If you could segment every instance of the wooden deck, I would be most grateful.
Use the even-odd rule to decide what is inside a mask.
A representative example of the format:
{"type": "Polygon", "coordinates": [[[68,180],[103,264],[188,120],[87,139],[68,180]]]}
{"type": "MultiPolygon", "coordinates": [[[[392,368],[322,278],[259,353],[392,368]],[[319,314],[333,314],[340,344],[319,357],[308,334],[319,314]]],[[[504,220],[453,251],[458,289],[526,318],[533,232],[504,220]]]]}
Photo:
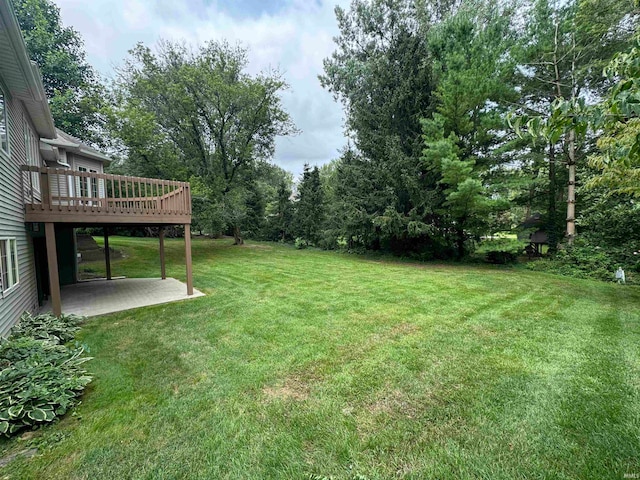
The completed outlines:
{"type": "Polygon", "coordinates": [[[110,225],[132,224],[160,226],[159,237],[161,277],[165,280],[164,235],[164,225],[184,225],[187,296],[193,295],[192,261],[191,256],[191,199],[189,183],[183,182],[106,174],[96,172],[28,166],[23,166],[22,171],[22,188],[26,222],[44,223],[45,230],[48,276],[53,314],[59,316],[62,310],[55,231],[57,222],[75,226],[99,225],[104,227],[107,279],[111,279],[108,236],[110,225]]]}
{"type": "Polygon", "coordinates": [[[81,224],[135,224],[148,225],[191,224],[191,199],[189,183],[155,179],[40,167],[27,166],[23,168],[23,187],[26,222],[41,222],[81,224]]]}

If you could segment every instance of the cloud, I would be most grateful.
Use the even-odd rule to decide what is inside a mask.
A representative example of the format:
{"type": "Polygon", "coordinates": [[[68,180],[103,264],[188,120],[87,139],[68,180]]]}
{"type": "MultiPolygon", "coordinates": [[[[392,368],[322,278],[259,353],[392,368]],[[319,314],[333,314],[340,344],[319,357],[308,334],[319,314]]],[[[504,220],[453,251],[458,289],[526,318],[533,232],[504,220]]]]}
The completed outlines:
{"type": "Polygon", "coordinates": [[[322,73],[322,60],[334,50],[333,38],[338,32],[333,10],[336,3],[346,4],[347,0],[330,1],[292,0],[267,1],[255,0],[55,0],[61,10],[63,22],[79,31],[84,40],[88,60],[104,77],[113,78],[114,68],[123,63],[129,50],[139,41],[152,46],[161,38],[185,41],[192,44],[200,44],[213,39],[225,39],[232,43],[238,42],[249,48],[249,69],[251,73],[278,68],[292,88],[283,94],[283,104],[302,133],[297,136],[277,139],[275,163],[297,175],[301,173],[304,163],[320,165],[336,157],[344,143],[342,109],[320,85],[317,76],[322,73]]]}

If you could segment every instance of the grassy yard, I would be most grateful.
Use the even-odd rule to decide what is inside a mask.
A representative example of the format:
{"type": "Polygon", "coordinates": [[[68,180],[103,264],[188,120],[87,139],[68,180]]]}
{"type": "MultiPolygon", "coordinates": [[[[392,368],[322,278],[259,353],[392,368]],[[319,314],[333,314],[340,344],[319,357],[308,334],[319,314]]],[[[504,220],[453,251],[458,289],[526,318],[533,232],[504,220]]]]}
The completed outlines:
{"type": "MultiPolygon", "coordinates": [[[[25,440],[0,441],[2,455],[37,444],[40,453],[32,458],[19,457],[0,471],[0,479],[304,479],[325,477],[339,479],[521,479],[544,478],[582,479],[617,478],[640,474],[640,288],[564,278],[514,269],[432,264],[417,265],[256,243],[234,248],[229,241],[196,240],[193,245],[195,286],[208,296],[190,301],[141,309],[90,319],[80,336],[95,358],[88,366],[95,376],[75,414],[25,440]]],[[[114,262],[113,275],[159,276],[157,241],[113,237],[111,245],[126,252],[126,258],[114,262]]],[[[183,240],[168,240],[168,275],[184,280],[183,240]]]]}

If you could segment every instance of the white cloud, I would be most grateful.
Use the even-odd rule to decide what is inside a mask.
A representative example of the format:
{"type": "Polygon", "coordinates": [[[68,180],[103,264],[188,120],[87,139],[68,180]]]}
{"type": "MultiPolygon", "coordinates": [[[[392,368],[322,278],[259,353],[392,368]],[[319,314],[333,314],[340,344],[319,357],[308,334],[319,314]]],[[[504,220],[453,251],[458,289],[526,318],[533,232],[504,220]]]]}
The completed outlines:
{"type": "MultiPolygon", "coordinates": [[[[331,54],[334,48],[332,37],[338,33],[333,11],[336,1],[314,2],[306,0],[291,0],[275,13],[248,12],[241,18],[230,13],[221,0],[206,5],[203,0],[185,0],[181,2],[166,0],[57,0],[65,24],[72,26],[80,32],[85,42],[88,60],[104,76],[112,78],[114,67],[120,65],[127,55],[127,51],[140,41],[152,46],[161,38],[186,41],[193,44],[203,43],[212,39],[225,39],[233,43],[238,42],[249,48],[249,70],[253,73],[263,70],[279,68],[292,88],[283,95],[283,104],[302,133],[298,137],[278,138],[275,159],[276,163],[298,175],[304,163],[322,164],[336,157],[338,151],[344,144],[342,111],[331,95],[320,86],[317,76],[322,73],[322,60],[331,54]]],[[[338,3],[346,4],[348,0],[339,0],[338,3]]]]}

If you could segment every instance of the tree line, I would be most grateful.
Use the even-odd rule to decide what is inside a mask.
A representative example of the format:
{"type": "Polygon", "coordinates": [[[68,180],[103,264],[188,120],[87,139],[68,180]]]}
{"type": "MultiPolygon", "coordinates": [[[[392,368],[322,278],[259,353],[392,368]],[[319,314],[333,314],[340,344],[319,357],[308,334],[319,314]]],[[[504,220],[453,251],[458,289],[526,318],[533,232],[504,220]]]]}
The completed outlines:
{"type": "Polygon", "coordinates": [[[276,137],[297,132],[279,97],[288,87],[279,71],[248,75],[246,49],[215,41],[196,47],[165,41],[153,48],[140,44],[133,48],[111,84],[101,84],[85,60],[78,32],[62,27],[57,9],[49,0],[13,0],[29,47],[45,74],[52,105],[57,124],[82,139],[103,144],[120,159],[113,167],[123,173],[192,182],[195,230],[214,235],[229,234],[240,244],[245,237],[296,242],[301,246],[385,251],[431,258],[462,258],[472,251],[480,238],[497,232],[512,231],[535,213],[540,213],[551,251],[574,243],[605,247],[623,261],[633,262],[632,252],[640,250],[638,114],[640,107],[637,32],[638,11],[633,0],[526,0],[502,1],[352,0],[348,9],[335,8],[339,30],[333,54],[326,59],[319,81],[345,107],[347,147],[331,162],[318,168],[307,166],[299,180],[272,163],[276,137]],[[68,112],[81,118],[77,123],[68,112]]]}

